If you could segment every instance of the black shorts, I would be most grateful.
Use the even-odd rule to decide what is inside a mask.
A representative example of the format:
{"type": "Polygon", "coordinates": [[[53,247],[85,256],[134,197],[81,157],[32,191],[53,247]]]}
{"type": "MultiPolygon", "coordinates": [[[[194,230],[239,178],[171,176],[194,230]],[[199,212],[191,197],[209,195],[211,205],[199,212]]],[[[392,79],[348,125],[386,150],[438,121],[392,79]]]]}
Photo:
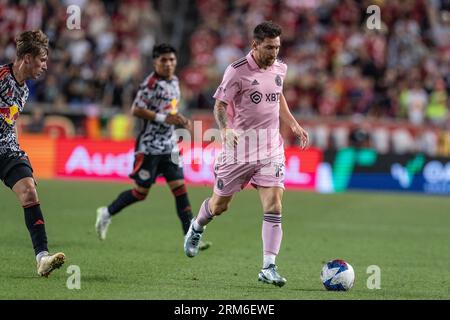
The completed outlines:
{"type": "Polygon", "coordinates": [[[33,170],[30,162],[28,158],[25,154],[19,153],[7,155],[0,155],[0,180],[2,180],[5,185],[12,189],[15,184],[20,180],[24,178],[29,177],[33,178],[33,170]]]}
{"type": "Polygon", "coordinates": [[[157,176],[163,175],[167,182],[182,179],[184,179],[183,170],[181,160],[177,163],[173,162],[170,154],[164,155],[146,155],[142,153],[137,153],[135,156],[134,167],[133,172],[128,176],[135,181],[137,185],[148,189],[156,180],[157,176]]]}

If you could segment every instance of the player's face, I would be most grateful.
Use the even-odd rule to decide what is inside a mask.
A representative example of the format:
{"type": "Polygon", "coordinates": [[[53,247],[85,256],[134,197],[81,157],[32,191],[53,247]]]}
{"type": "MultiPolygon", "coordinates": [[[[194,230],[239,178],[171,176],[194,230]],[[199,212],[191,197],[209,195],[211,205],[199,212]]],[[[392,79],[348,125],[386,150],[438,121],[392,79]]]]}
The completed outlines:
{"type": "Polygon", "coordinates": [[[280,48],[280,36],[275,38],[266,38],[261,42],[254,41],[252,46],[254,52],[254,56],[258,63],[262,67],[267,67],[272,65],[275,61],[278,55],[280,48]]]}
{"type": "Polygon", "coordinates": [[[41,53],[41,54],[34,57],[30,55],[27,60],[29,78],[36,79],[40,77],[47,69],[47,63],[48,57],[46,52],[41,53]]]}
{"type": "Polygon", "coordinates": [[[174,75],[176,66],[177,65],[177,61],[176,57],[174,53],[167,53],[160,55],[158,58],[154,59],[154,67],[156,72],[161,76],[165,78],[169,78],[170,79],[174,75]]]}

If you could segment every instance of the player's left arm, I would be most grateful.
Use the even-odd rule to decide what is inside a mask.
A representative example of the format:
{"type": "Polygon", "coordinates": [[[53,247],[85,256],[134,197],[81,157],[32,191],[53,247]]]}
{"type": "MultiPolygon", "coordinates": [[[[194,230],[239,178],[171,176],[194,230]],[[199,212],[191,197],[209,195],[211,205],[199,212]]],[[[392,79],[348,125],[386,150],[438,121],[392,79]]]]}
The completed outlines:
{"type": "Polygon", "coordinates": [[[286,100],[282,92],[281,94],[280,101],[280,118],[282,122],[289,126],[292,131],[300,141],[302,149],[306,148],[309,143],[309,136],[306,130],[302,128],[290,111],[286,100]]]}

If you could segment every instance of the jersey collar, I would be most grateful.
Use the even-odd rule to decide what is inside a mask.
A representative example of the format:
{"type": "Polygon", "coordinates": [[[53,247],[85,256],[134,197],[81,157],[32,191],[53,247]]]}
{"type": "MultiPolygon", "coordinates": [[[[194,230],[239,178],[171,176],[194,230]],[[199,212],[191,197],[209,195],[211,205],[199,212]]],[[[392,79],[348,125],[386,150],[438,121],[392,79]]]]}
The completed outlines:
{"type": "Polygon", "coordinates": [[[255,60],[253,56],[252,57],[253,50],[251,50],[247,55],[246,57],[251,70],[258,70],[262,72],[267,71],[269,71],[273,69],[275,63],[267,68],[268,69],[263,69],[259,67],[255,60]]]}
{"type": "Polygon", "coordinates": [[[168,79],[164,78],[155,71],[153,73],[155,77],[159,80],[162,80],[170,83],[174,81],[176,77],[175,75],[170,79],[168,79]]]}
{"type": "Polygon", "coordinates": [[[20,84],[16,78],[15,78],[13,70],[13,63],[12,63],[8,64],[8,65],[10,72],[11,75],[13,79],[17,84],[20,87],[24,87],[26,83],[25,80],[23,84],[20,84]]]}

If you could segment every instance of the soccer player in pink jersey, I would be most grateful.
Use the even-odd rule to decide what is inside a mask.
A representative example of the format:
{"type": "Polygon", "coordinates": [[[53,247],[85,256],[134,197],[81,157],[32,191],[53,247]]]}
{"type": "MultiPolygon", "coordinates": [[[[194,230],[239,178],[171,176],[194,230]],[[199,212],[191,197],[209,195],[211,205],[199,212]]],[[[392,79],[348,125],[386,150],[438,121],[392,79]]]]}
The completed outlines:
{"type": "Polygon", "coordinates": [[[282,91],[283,82],[287,69],[287,65],[277,59],[280,47],[281,27],[271,22],[263,22],[254,28],[252,48],[248,55],[229,65],[225,72],[222,82],[214,95],[216,102],[214,108],[215,119],[221,131],[223,140],[222,151],[215,163],[215,184],[212,196],[204,201],[196,218],[192,220],[190,228],[185,237],[184,250],[188,258],[198,255],[200,241],[206,226],[215,217],[226,211],[234,194],[242,189],[249,182],[258,190],[264,213],[262,228],[263,252],[263,265],[258,277],[259,281],[282,287],[287,280],[278,274],[275,260],[279,252],[282,236],[281,218],[282,214],[282,199],[284,188],[284,146],[279,130],[281,119],[300,140],[303,149],[308,143],[308,134],[297,122],[290,112],[282,91]]]}

